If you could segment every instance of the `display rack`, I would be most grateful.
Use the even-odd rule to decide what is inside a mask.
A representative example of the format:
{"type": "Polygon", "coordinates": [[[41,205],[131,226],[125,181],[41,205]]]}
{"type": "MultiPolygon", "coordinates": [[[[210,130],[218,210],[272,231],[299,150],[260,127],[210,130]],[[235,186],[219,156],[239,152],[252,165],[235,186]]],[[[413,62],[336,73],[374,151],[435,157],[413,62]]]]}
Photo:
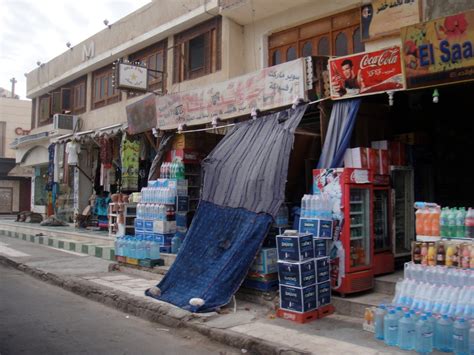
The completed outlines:
{"type": "Polygon", "coordinates": [[[190,213],[196,210],[200,197],[201,191],[201,168],[200,164],[185,163],[185,177],[188,181],[189,208],[190,213]]]}
{"type": "Polygon", "coordinates": [[[123,233],[127,235],[135,235],[134,221],[136,216],[137,204],[135,203],[128,203],[118,202],[116,203],[109,203],[108,212],[108,228],[109,236],[115,237],[119,229],[123,229],[123,233]],[[122,223],[118,224],[119,218],[124,222],[122,223]]]}

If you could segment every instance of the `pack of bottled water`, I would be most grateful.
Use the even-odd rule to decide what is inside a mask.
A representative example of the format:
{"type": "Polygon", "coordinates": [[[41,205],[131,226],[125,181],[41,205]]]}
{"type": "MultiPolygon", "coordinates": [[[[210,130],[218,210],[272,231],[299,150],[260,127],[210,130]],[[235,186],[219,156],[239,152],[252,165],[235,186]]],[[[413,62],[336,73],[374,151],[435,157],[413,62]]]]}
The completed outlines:
{"type": "Polygon", "coordinates": [[[167,204],[175,204],[176,200],[176,188],[164,187],[144,187],[141,191],[141,202],[144,203],[167,204]]]}
{"type": "Polygon", "coordinates": [[[412,263],[405,264],[405,278],[396,284],[395,295],[393,301],[395,305],[403,306],[416,311],[425,312],[431,312],[435,314],[446,315],[450,317],[463,317],[467,319],[474,319],[474,270],[466,269],[447,268],[442,266],[430,267],[412,263]]]}
{"type": "Polygon", "coordinates": [[[314,194],[316,195],[305,194],[302,199],[301,204],[301,218],[311,218],[332,219],[332,211],[331,200],[327,194],[323,193],[324,194],[314,194]]]}

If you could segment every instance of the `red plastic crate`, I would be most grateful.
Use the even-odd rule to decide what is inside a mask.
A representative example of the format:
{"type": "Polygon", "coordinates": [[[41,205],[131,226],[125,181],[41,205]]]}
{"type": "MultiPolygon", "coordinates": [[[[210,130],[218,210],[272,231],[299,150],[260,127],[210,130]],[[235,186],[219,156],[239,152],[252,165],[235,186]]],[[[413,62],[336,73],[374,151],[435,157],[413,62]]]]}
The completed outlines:
{"type": "Polygon", "coordinates": [[[332,304],[328,304],[328,305],[323,306],[318,309],[318,318],[322,318],[329,315],[333,314],[335,310],[335,308],[332,304]]]}
{"type": "Polygon", "coordinates": [[[282,309],[278,309],[276,315],[277,317],[288,320],[298,323],[302,324],[310,322],[315,320],[319,318],[319,314],[318,310],[315,310],[303,313],[294,312],[282,309]]]}

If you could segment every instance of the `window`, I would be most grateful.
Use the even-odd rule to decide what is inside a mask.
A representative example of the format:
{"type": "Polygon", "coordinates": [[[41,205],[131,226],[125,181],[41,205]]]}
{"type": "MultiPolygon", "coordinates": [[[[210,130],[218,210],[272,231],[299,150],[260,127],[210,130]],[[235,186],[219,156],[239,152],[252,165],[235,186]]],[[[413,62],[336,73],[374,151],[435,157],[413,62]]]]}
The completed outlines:
{"type": "MultiPolygon", "coordinates": [[[[147,68],[154,71],[148,71],[148,91],[154,91],[162,93],[166,93],[166,76],[164,72],[166,69],[166,59],[167,41],[164,40],[129,56],[129,61],[138,61],[146,64],[147,68]],[[160,71],[164,73],[154,72],[156,71],[160,71]]],[[[135,92],[129,92],[128,97],[141,95],[141,93],[135,92]]]]}
{"type": "Polygon", "coordinates": [[[51,100],[50,95],[46,95],[39,98],[39,115],[38,126],[42,126],[48,124],[52,122],[51,105],[51,100]]]}
{"type": "Polygon", "coordinates": [[[5,152],[6,146],[5,148],[6,142],[6,122],[0,122],[0,157],[4,157],[5,156],[5,152]]]}
{"type": "Polygon", "coordinates": [[[116,89],[112,84],[112,66],[108,66],[97,71],[93,73],[93,83],[92,108],[94,109],[108,105],[120,101],[120,91],[116,89]]]}
{"type": "Polygon", "coordinates": [[[73,114],[79,114],[85,112],[86,106],[86,80],[84,79],[80,81],[71,84],[71,91],[70,95],[73,96],[70,98],[71,102],[70,106],[73,114]]]}
{"type": "Polygon", "coordinates": [[[335,55],[339,56],[364,51],[364,46],[360,39],[360,9],[359,8],[304,24],[300,26],[276,33],[269,37],[269,64],[274,65],[294,59],[302,56],[319,55],[335,55]]]}
{"type": "Polygon", "coordinates": [[[179,82],[203,76],[215,72],[221,68],[221,18],[219,16],[196,26],[175,36],[174,59],[174,63],[173,82],[179,82]]]}

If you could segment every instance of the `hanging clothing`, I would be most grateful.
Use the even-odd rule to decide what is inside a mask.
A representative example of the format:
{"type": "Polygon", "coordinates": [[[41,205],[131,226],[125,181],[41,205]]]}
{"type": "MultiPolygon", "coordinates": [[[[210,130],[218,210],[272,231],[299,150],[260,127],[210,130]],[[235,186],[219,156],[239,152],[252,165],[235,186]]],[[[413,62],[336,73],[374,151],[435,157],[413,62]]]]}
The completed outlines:
{"type": "Polygon", "coordinates": [[[133,191],[138,191],[139,166],[139,141],[134,141],[127,139],[126,135],[123,135],[121,147],[122,176],[122,190],[133,191]]]}
{"type": "Polygon", "coordinates": [[[99,138],[100,154],[101,163],[104,164],[104,165],[106,169],[110,169],[112,167],[113,151],[113,139],[106,135],[104,135],[99,138]]]}
{"type": "Polygon", "coordinates": [[[78,158],[78,156],[81,150],[80,143],[73,141],[71,141],[66,144],[66,152],[68,155],[68,165],[78,165],[79,156],[78,158]]]}
{"type": "Polygon", "coordinates": [[[46,186],[46,190],[48,191],[52,191],[54,182],[54,178],[55,168],[54,169],[55,163],[54,165],[56,145],[55,143],[49,145],[48,150],[48,156],[49,160],[48,167],[48,176],[46,186]]]}

